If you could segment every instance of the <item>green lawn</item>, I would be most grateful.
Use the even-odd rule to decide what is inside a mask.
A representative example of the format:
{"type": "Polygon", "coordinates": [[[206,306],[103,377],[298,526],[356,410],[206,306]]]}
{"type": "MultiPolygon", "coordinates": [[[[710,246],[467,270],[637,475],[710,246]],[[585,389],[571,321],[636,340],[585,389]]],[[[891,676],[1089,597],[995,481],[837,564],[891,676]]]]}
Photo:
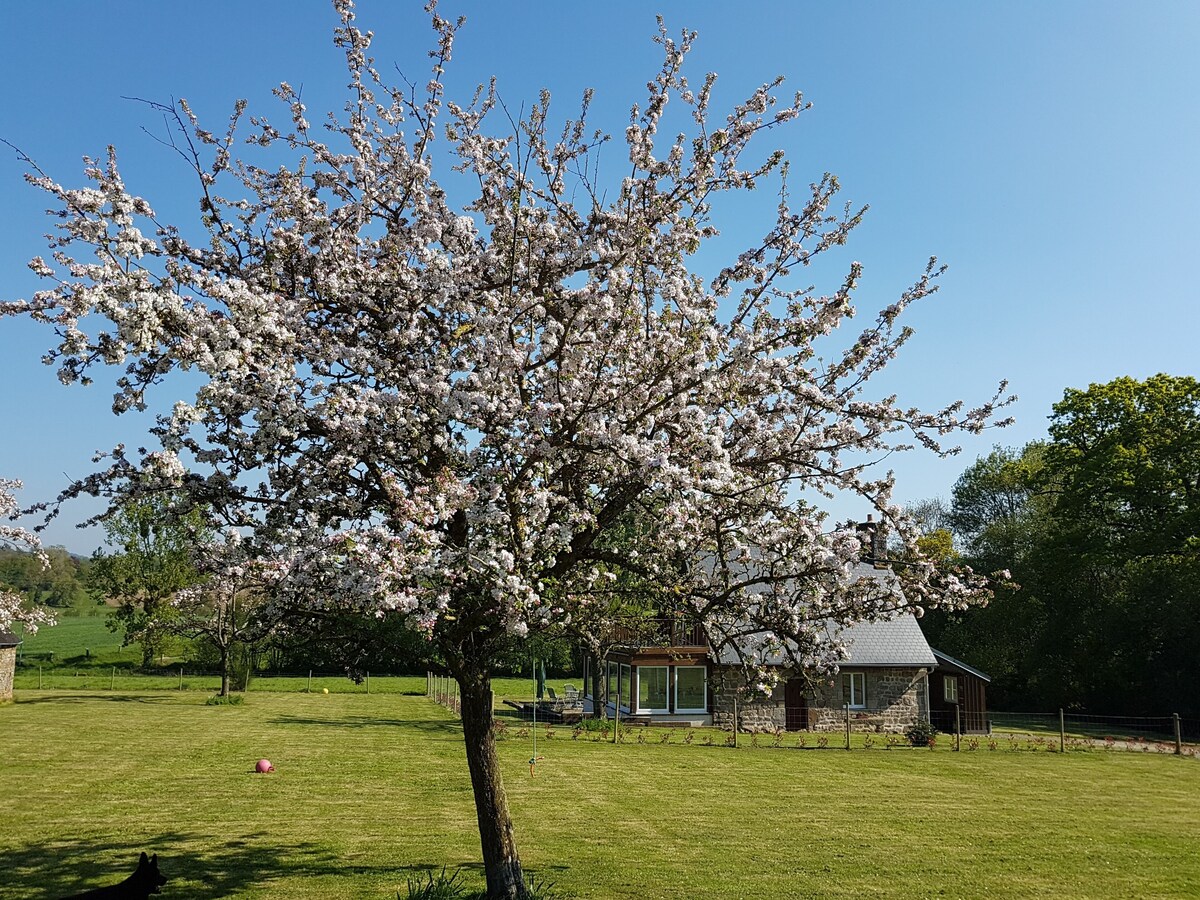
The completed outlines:
{"type": "MultiPolygon", "coordinates": [[[[752,748],[744,735],[738,750],[684,744],[679,732],[664,746],[658,729],[619,745],[579,739],[560,726],[550,741],[539,728],[539,777],[527,774],[530,738],[513,725],[499,745],[525,867],[576,897],[1182,897],[1199,895],[1200,761],[1155,753],[1018,751],[874,749],[855,752],[752,748]]],[[[0,796],[4,797],[0,847],[6,898],[57,896],[123,878],[142,849],[157,853],[169,878],[163,897],[393,898],[408,876],[430,867],[466,865],[479,884],[476,826],[458,725],[447,711],[402,689],[424,689],[422,678],[396,682],[394,691],[311,693],[250,692],[243,707],[207,707],[205,692],[37,691],[19,687],[17,702],[0,709],[0,796]],[[259,756],[271,758],[278,770],[268,777],[249,774],[259,756]]]]}

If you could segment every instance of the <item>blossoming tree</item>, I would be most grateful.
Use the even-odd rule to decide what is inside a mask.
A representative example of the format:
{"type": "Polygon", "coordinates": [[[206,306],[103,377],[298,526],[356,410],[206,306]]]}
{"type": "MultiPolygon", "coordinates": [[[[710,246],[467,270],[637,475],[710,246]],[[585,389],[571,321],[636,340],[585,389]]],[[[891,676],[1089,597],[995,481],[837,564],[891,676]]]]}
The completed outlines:
{"type": "MultiPolygon", "coordinates": [[[[838,181],[826,174],[794,199],[781,152],[748,161],[751,143],[804,111],[801,97],[777,100],[780,79],[761,86],[723,117],[711,112],[714,75],[690,86],[682,69],[694,36],[658,34],[664,60],[624,133],[623,177],[606,186],[595,155],[607,138],[587,125],[588,94],[577,117],[552,130],[549,92],[515,121],[488,86],[463,106],[444,97],[442,79],[458,26],[430,10],[436,36],[431,80],[422,88],[387,86],[368,55],[371,35],[356,28],[349,0],[335,0],[350,80],[346,110],[314,128],[297,92],[285,82],[275,92],[290,110],[286,126],[252,116],[245,149],[242,101],[223,133],[204,130],[185,102],[161,109],[176,123],[171,143],[197,175],[202,236],[157,218],[149,202],[127,191],[114,154],[87,165],[89,188],[64,188],[35,167],[30,181],[54,197],[61,214],[52,262],[32,261],[48,288],[1,310],[52,322],[60,337],[48,356],[64,382],[86,381],[101,364],[124,365],[113,411],[141,408],[174,383],[200,386],[158,420],[156,449],[133,454],[117,447],[100,470],[65,491],[127,497],[169,491],[211,512],[215,525],[247,529],[271,553],[280,600],[407,616],[435,642],[461,687],[463,727],[490,897],[517,897],[525,890],[494,741],[490,671],[496,656],[536,629],[603,628],[617,584],[653,585],[658,608],[692,616],[718,644],[750,630],[757,640],[736,642],[752,668],[759,652],[783,644],[808,663],[830,663],[838,648],[819,644],[817,623],[869,619],[895,607],[895,594],[850,575],[861,548],[853,531],[832,528],[806,498],[846,491],[863,498],[915,550],[915,534],[890,499],[892,479],[864,465],[912,442],[941,453],[945,434],[984,429],[1003,400],[926,412],[872,394],[872,381],[909,337],[900,314],[934,290],[940,269],[934,262],[856,338],[839,340],[861,271],[857,262],[828,294],[792,284],[796,274],[848,237],[861,212],[832,210],[838,181]],[[779,191],[773,219],[743,253],[701,278],[696,254],[717,234],[714,213],[723,196],[770,183],[779,191]],[[686,110],[687,133],[664,137],[668,102],[686,110]],[[468,186],[472,197],[456,209],[449,198],[468,186]]],[[[981,594],[981,582],[920,565],[902,573],[909,603],[964,603],[981,594]]]]}
{"type": "MultiPolygon", "coordinates": [[[[17,516],[19,508],[13,492],[23,487],[20,481],[0,478],[0,548],[25,549],[41,556],[43,565],[48,565],[37,536],[28,531],[7,523],[17,516]]],[[[41,624],[54,625],[54,619],[47,610],[25,600],[18,594],[0,586],[0,632],[9,631],[14,623],[23,624],[29,633],[35,633],[41,624]]]]}

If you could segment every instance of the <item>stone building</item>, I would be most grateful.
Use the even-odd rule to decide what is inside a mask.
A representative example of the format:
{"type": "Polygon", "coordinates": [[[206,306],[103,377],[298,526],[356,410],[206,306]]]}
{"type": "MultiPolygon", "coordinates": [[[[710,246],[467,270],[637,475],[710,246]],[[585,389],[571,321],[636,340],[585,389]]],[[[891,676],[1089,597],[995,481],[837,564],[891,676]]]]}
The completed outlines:
{"type": "Polygon", "coordinates": [[[10,701],[13,696],[13,684],[17,651],[21,641],[16,635],[8,632],[0,632],[0,702],[10,701]]]}
{"type": "Polygon", "coordinates": [[[723,654],[714,667],[713,724],[727,728],[733,725],[734,701],[737,697],[738,730],[753,732],[788,730],[832,731],[844,729],[848,718],[853,731],[901,733],[917,722],[929,720],[928,675],[937,662],[913,615],[905,611],[886,621],[858,623],[832,633],[846,645],[849,657],[840,664],[838,675],[831,682],[798,674],[784,680],[770,698],[750,697],[743,689],[742,674],[731,651],[723,654]]]}
{"type": "MultiPolygon", "coordinates": [[[[903,732],[918,721],[929,721],[929,674],[938,662],[897,588],[889,582],[889,589],[896,592],[896,613],[885,621],[857,623],[842,629],[828,625],[828,638],[844,643],[849,655],[832,681],[822,681],[805,673],[786,675],[770,699],[747,692],[736,651],[729,647],[717,654],[709,645],[702,627],[677,620],[644,619],[601,661],[587,660],[584,705],[588,713],[594,708],[593,687],[599,685],[598,695],[609,716],[644,724],[709,725],[732,728],[736,701],[738,730],[756,732],[787,730],[844,730],[848,717],[853,731],[903,732]]],[[[891,572],[866,560],[855,567],[856,577],[886,580],[891,572]]],[[[785,666],[791,661],[781,653],[766,663],[785,666]]]]}

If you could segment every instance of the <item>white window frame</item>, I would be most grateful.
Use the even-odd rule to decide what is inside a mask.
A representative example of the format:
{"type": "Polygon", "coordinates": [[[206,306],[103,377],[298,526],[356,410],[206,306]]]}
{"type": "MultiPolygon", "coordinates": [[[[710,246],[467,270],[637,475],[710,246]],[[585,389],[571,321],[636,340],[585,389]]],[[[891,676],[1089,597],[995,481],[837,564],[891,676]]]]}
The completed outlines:
{"type": "Polygon", "coordinates": [[[673,686],[675,711],[681,713],[707,713],[708,699],[707,666],[676,666],[675,671],[675,677],[673,686]],[[704,703],[702,707],[681,707],[679,701],[678,676],[680,672],[698,670],[703,674],[703,691],[704,703]]]}
{"type": "Polygon", "coordinates": [[[619,676],[617,698],[617,702],[623,712],[630,713],[635,699],[633,691],[633,670],[631,665],[623,663],[619,664],[619,676]],[[629,694],[628,703],[621,704],[622,699],[620,689],[621,684],[628,685],[629,694]]]}
{"type": "Polygon", "coordinates": [[[949,675],[943,676],[943,697],[945,701],[956,704],[959,702],[958,681],[957,676],[949,675]]]}
{"type": "Polygon", "coordinates": [[[665,665],[655,666],[637,666],[637,681],[635,695],[638,713],[666,713],[670,711],[669,706],[671,689],[670,688],[670,667],[665,665]],[[667,681],[663,695],[664,706],[660,707],[645,707],[641,706],[640,685],[643,670],[649,669],[662,670],[666,674],[667,681]]]}
{"type": "MultiPolygon", "coordinates": [[[[843,672],[843,677],[848,679],[850,699],[846,706],[851,709],[864,709],[867,707],[866,698],[865,672],[843,672]],[[855,688],[855,679],[858,679],[859,689],[855,688]]],[[[846,693],[843,690],[843,699],[846,693]]]]}

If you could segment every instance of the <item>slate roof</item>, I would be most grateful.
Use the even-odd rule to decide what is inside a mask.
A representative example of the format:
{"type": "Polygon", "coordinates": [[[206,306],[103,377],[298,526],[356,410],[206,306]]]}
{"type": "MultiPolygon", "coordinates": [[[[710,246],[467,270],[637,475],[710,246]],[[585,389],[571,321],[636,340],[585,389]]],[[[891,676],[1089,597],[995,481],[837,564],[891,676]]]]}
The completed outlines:
{"type": "Polygon", "coordinates": [[[973,675],[989,683],[991,681],[990,676],[940,651],[931,648],[932,652],[937,660],[938,668],[946,668],[959,671],[960,673],[973,675]]]}
{"type": "Polygon", "coordinates": [[[17,646],[23,642],[18,636],[10,632],[0,632],[0,648],[5,647],[12,647],[17,646]]]}
{"type": "MultiPolygon", "coordinates": [[[[905,609],[898,610],[893,619],[875,622],[861,622],[842,628],[830,622],[826,627],[830,638],[844,641],[850,657],[839,664],[843,668],[876,667],[935,667],[937,661],[913,614],[905,609]]],[[[869,563],[859,563],[854,568],[854,574],[859,578],[871,578],[882,582],[891,573],[884,569],[877,569],[869,563]]],[[[733,666],[739,662],[737,654],[731,647],[721,649],[717,663],[733,666]]],[[[772,666],[788,662],[786,654],[780,652],[771,655],[764,661],[772,666]]],[[[899,600],[899,588],[895,588],[899,600]]]]}
{"type": "Polygon", "coordinates": [[[839,638],[845,642],[850,655],[849,659],[841,663],[841,667],[933,667],[936,663],[935,655],[926,641],[912,612],[904,611],[889,621],[856,623],[840,631],[831,630],[831,635],[839,638]]]}

